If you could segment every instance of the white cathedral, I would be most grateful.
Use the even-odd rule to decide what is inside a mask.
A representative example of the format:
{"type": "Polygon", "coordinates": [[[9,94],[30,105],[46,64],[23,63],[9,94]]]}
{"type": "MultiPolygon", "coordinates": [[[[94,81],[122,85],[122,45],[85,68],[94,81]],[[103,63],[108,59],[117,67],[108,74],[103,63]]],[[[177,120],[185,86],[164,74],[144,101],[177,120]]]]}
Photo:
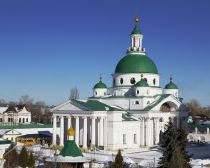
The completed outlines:
{"type": "Polygon", "coordinates": [[[182,104],[182,100],[179,96],[179,91],[177,86],[173,82],[171,76],[169,82],[163,89],[160,85],[160,75],[155,64],[147,54],[145,48],[142,47],[143,34],[141,32],[137,24],[139,18],[135,18],[136,24],[130,35],[131,41],[131,45],[127,50],[126,54],[118,63],[112,76],[113,80],[112,87],[108,87],[103,82],[101,77],[100,80],[93,88],[93,96],[85,100],[70,100],[53,108],[53,145],[60,144],[62,147],[67,138],[65,132],[71,127],[73,127],[75,131],[75,140],[76,144],[86,148],[94,146],[94,147],[106,150],[114,150],[128,148],[150,147],[159,143],[161,132],[164,132],[164,125],[168,122],[171,117],[176,126],[181,119],[185,121],[188,113],[186,107],[182,104]],[[60,125],[60,129],[56,128],[60,125]]]}

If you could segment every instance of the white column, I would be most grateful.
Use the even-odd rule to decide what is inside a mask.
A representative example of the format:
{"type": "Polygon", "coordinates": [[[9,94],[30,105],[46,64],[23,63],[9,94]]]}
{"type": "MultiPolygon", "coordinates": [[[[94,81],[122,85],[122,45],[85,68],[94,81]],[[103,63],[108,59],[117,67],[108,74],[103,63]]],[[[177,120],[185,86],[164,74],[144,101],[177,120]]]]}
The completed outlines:
{"type": "Polygon", "coordinates": [[[60,146],[63,146],[64,144],[64,118],[62,115],[60,118],[60,146]]]}
{"type": "Polygon", "coordinates": [[[79,144],[79,117],[77,117],[79,116],[75,117],[76,121],[75,131],[76,129],[75,134],[75,142],[78,146],[79,144]]]}
{"type": "Polygon", "coordinates": [[[93,116],[92,118],[91,121],[92,119],[91,125],[92,123],[91,127],[92,131],[91,129],[91,145],[94,145],[95,147],[95,119],[93,116]]]}
{"type": "Polygon", "coordinates": [[[151,120],[147,118],[146,121],[145,126],[146,124],[146,130],[145,128],[146,136],[146,146],[149,146],[150,142],[150,125],[148,124],[150,124],[149,120],[151,120]]]}
{"type": "Polygon", "coordinates": [[[198,134],[198,129],[199,128],[195,127],[195,134],[198,134]]]}
{"type": "Polygon", "coordinates": [[[209,128],[207,128],[207,134],[209,134],[209,128]]]}
{"type": "Polygon", "coordinates": [[[53,116],[53,140],[52,145],[56,145],[56,138],[57,124],[57,118],[54,114],[53,116]]]}
{"type": "Polygon", "coordinates": [[[153,147],[154,143],[154,118],[150,118],[152,119],[149,119],[150,131],[151,132],[150,137],[150,145],[152,145],[153,147]]]}
{"type": "Polygon", "coordinates": [[[87,148],[87,117],[84,117],[83,120],[83,148],[87,148]]]}
{"type": "Polygon", "coordinates": [[[104,118],[100,117],[99,127],[100,127],[99,133],[100,135],[99,146],[103,146],[104,145],[103,140],[103,119],[104,118]]]}
{"type": "Polygon", "coordinates": [[[107,146],[107,118],[105,116],[104,121],[104,150],[106,150],[107,146]]]}
{"type": "Polygon", "coordinates": [[[158,117],[157,119],[156,117],[155,122],[155,129],[156,127],[155,134],[155,144],[158,144],[159,142],[160,126],[158,117]]]}
{"type": "Polygon", "coordinates": [[[145,146],[145,121],[143,120],[145,120],[143,117],[141,124],[141,146],[145,146]]]}
{"type": "Polygon", "coordinates": [[[68,130],[71,126],[71,116],[68,116],[68,130]]]}

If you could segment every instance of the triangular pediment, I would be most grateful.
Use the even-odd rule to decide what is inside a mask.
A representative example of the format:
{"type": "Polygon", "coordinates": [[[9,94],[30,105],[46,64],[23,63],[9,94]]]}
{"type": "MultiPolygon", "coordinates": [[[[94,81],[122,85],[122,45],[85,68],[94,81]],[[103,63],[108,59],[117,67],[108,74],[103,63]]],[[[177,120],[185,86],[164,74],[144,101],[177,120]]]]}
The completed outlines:
{"type": "Polygon", "coordinates": [[[80,111],[87,110],[87,109],[77,103],[73,103],[75,102],[70,100],[57,106],[52,109],[51,111],[64,111],[68,110],[73,111],[80,111]]]}
{"type": "Polygon", "coordinates": [[[6,132],[5,131],[5,135],[21,135],[21,133],[17,131],[12,129],[13,130],[10,130],[6,132]]]}

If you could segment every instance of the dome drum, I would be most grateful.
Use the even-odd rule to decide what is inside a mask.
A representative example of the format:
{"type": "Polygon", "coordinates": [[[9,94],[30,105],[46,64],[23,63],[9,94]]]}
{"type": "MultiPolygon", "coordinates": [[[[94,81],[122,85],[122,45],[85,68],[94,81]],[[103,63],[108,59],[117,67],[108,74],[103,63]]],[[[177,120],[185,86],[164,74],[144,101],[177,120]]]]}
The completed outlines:
{"type": "MultiPolygon", "coordinates": [[[[113,77],[113,81],[114,87],[117,86],[134,86],[137,82],[141,80],[141,74],[139,73],[129,73],[127,74],[114,74],[113,77]]],[[[143,73],[144,78],[146,79],[148,84],[150,85],[148,86],[152,86],[159,87],[159,78],[160,78],[159,74],[155,74],[143,73]]]]}

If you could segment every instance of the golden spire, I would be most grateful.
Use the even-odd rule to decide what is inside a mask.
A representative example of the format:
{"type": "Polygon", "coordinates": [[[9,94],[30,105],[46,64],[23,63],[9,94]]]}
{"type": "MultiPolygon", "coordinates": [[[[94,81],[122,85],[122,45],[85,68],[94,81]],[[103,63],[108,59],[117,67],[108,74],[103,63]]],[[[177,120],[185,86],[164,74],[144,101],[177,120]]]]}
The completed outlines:
{"type": "Polygon", "coordinates": [[[68,130],[68,134],[67,132],[68,136],[74,136],[75,134],[74,130],[71,126],[68,130]]]}
{"type": "Polygon", "coordinates": [[[137,17],[136,16],[134,20],[137,24],[139,22],[139,18],[137,17]]]}

